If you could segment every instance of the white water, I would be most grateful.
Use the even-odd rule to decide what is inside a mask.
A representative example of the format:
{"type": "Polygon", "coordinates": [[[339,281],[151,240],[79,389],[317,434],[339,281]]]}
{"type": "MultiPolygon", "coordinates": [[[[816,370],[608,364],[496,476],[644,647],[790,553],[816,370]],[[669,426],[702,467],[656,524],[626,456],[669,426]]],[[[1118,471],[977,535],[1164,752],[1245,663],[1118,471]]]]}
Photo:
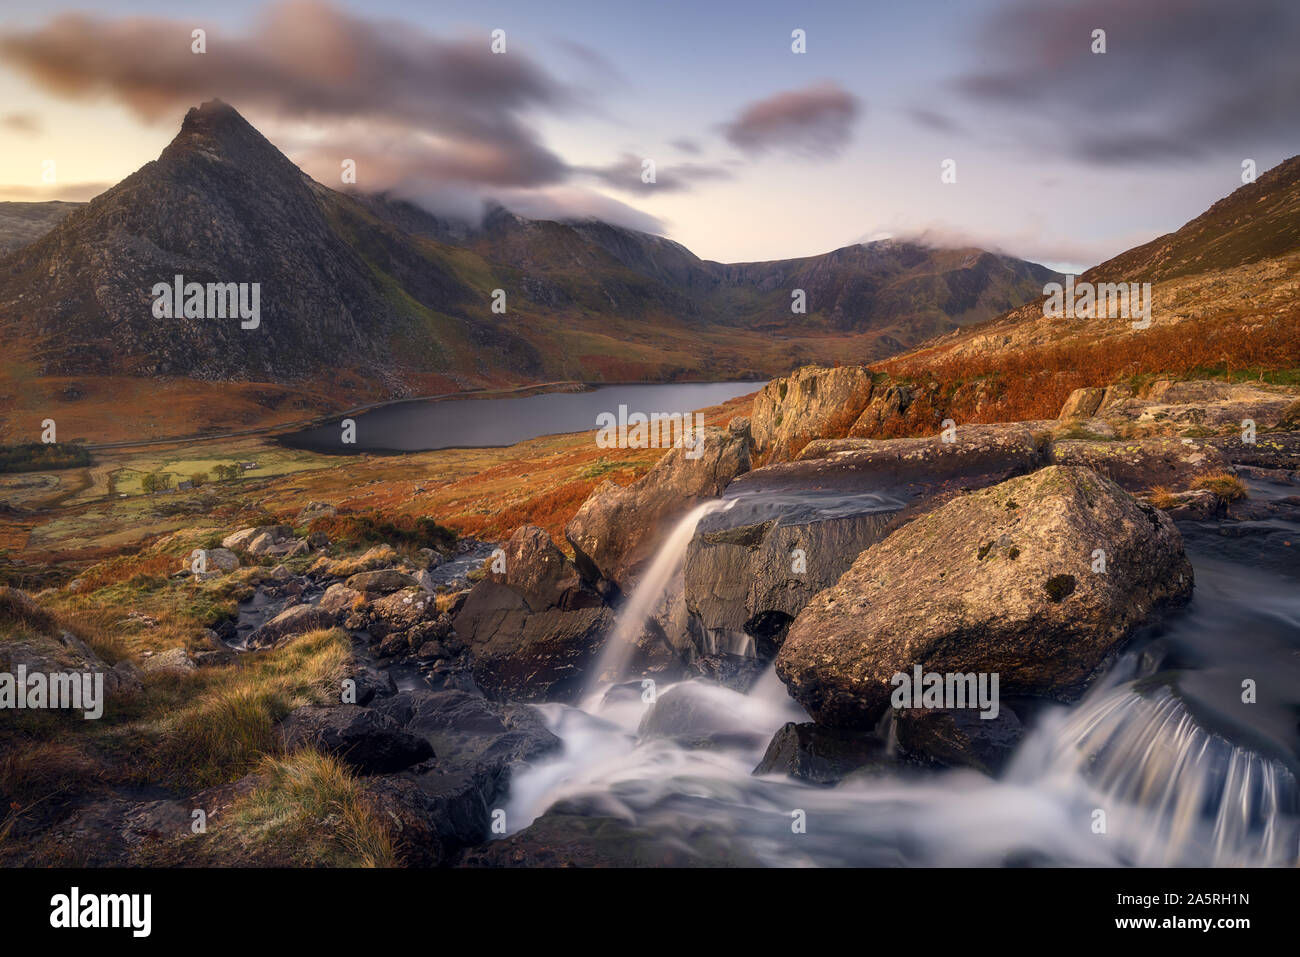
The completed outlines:
{"type": "Polygon", "coordinates": [[[709,500],[698,505],[682,517],[661,545],[654,559],[645,571],[618,615],[613,629],[598,659],[589,681],[588,691],[601,687],[604,682],[614,680],[622,676],[650,617],[665,599],[667,586],[682,568],[687,548],[700,521],[711,512],[730,509],[736,501],[709,500]]]}
{"type": "MultiPolygon", "coordinates": [[[[997,779],[966,770],[935,772],[896,767],[853,776],[826,790],[781,775],[753,776],[770,737],[786,722],[808,720],[770,668],[747,695],[699,679],[657,689],[659,698],[679,693],[697,700],[695,732],[752,732],[702,748],[639,732],[642,719],[653,705],[643,701],[638,683],[599,682],[580,709],[555,703],[540,706],[549,727],[565,744],[559,756],[520,771],[513,777],[506,816],[514,833],[553,807],[616,818],[689,848],[704,834],[770,866],[995,866],[1020,863],[1093,866],[1295,866],[1300,863],[1300,788],[1293,773],[1267,748],[1294,749],[1294,710],[1300,674],[1300,592],[1286,568],[1265,569],[1256,557],[1269,555],[1267,538],[1244,560],[1224,562],[1212,535],[1212,552],[1189,550],[1197,576],[1197,599],[1157,637],[1138,642],[1074,706],[1055,706],[1038,715],[1004,772],[997,779]],[[1236,705],[1242,674],[1258,675],[1269,699],[1243,710],[1236,705]],[[1243,720],[1265,745],[1253,751],[1235,736],[1243,720]],[[1227,732],[1212,730],[1201,718],[1214,713],[1231,716],[1227,732]],[[796,809],[806,814],[806,833],[790,828],[796,809]],[[1099,809],[1105,813],[1105,831],[1097,827],[1099,809]]],[[[720,503],[708,503],[679,522],[619,619],[620,640],[600,671],[619,674],[646,619],[675,575],[698,521],[720,503]]]]}

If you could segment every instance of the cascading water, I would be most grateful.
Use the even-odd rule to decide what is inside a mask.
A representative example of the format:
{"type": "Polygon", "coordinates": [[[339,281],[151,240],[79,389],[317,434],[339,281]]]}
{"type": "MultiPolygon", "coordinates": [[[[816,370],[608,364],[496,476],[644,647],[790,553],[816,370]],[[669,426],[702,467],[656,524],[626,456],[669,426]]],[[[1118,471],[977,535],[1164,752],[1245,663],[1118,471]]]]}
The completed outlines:
{"type": "MultiPolygon", "coordinates": [[[[1003,773],[995,779],[969,770],[936,772],[887,767],[850,776],[833,788],[818,788],[781,775],[753,775],[769,739],[786,722],[808,720],[769,668],[747,695],[698,679],[656,689],[660,704],[668,694],[685,696],[698,726],[687,735],[650,734],[642,722],[654,707],[635,686],[616,682],[645,623],[673,579],[698,522],[723,504],[711,501],[679,521],[622,612],[590,695],[580,708],[557,704],[540,706],[549,728],[565,742],[561,755],[520,771],[513,779],[506,813],[513,834],[556,805],[574,812],[614,818],[680,846],[697,847],[701,832],[761,864],[777,866],[994,866],[1016,864],[1107,866],[1294,866],[1300,862],[1300,791],[1295,774],[1295,717],[1300,688],[1300,599],[1294,560],[1237,543],[1240,554],[1224,562],[1217,532],[1183,529],[1198,580],[1192,607],[1156,635],[1139,639],[1074,706],[1051,706],[1038,715],[1003,773]],[[1223,689],[1239,688],[1243,673],[1276,683],[1267,700],[1246,710],[1224,708],[1223,689]],[[705,748],[688,740],[707,732],[723,732],[705,748]],[[806,814],[806,830],[791,830],[792,813],[806,814]],[[1105,829],[1097,828],[1097,810],[1105,813],[1105,829]],[[1245,735],[1240,721],[1255,722],[1245,735]]],[[[1294,528],[1278,534],[1289,548],[1294,528]]]]}
{"type": "Polygon", "coordinates": [[[682,517],[666,538],[630,596],[619,612],[614,626],[588,681],[588,691],[622,675],[650,616],[664,600],[668,584],[681,569],[690,542],[700,521],[708,514],[733,507],[736,501],[710,500],[698,505],[682,517]]]}

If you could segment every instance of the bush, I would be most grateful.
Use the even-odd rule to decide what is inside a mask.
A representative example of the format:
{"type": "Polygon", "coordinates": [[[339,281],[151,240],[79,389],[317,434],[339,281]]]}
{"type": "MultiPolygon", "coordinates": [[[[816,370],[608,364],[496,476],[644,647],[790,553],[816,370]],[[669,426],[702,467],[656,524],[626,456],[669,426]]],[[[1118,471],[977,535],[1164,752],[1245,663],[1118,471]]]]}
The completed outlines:
{"type": "Polygon", "coordinates": [[[8,446],[0,445],[0,473],[54,470],[89,466],[92,461],[89,451],[83,446],[65,443],[28,443],[8,446]]]}

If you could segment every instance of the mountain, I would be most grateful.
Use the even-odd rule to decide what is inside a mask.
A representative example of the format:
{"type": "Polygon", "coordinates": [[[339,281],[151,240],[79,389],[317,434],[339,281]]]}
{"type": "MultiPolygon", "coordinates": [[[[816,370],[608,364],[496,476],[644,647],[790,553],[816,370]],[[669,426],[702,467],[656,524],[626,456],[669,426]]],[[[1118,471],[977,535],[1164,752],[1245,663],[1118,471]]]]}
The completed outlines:
{"type": "MultiPolygon", "coordinates": [[[[337,192],[310,179],[230,106],[213,100],[189,111],[178,134],[159,157],[0,261],[0,332],[31,374],[48,377],[128,375],[280,383],[326,382],[346,392],[397,395],[479,385],[575,378],[590,380],[755,377],[784,371],[800,361],[866,360],[886,356],[933,333],[981,320],[1037,295],[1054,274],[1043,267],[974,249],[939,250],[893,241],[856,245],[800,260],[727,265],[703,260],[673,241],[593,220],[565,222],[531,220],[494,206],[474,225],[438,216],[396,196],[337,192]],[[261,325],[247,330],[235,318],[155,317],[153,289],[182,275],[186,283],[256,283],[260,292],[261,325]],[[791,312],[793,289],[806,291],[807,314],[791,312]],[[496,290],[506,292],[506,313],[491,308],[496,290]]],[[[26,212],[53,222],[56,210],[26,212]]]]}
{"type": "Polygon", "coordinates": [[[1290,383],[1300,382],[1300,159],[1297,155],[1242,186],[1179,229],[1113,257],[1077,277],[1076,283],[1150,284],[1150,326],[1122,316],[1060,317],[1045,315],[1043,297],[994,318],[949,332],[875,366],[909,387],[913,394],[929,393],[905,428],[929,430],[931,413],[965,422],[1054,417],[1073,389],[1150,381],[1154,377],[1226,377],[1290,383]]]}

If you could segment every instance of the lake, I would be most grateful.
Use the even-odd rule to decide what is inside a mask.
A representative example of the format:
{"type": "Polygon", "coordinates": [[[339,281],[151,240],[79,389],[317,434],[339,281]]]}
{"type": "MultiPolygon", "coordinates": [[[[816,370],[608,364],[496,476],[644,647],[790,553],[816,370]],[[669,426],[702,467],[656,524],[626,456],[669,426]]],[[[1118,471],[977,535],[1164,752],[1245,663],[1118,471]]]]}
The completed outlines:
{"type": "MultiPolygon", "coordinates": [[[[412,400],[381,407],[351,416],[356,423],[355,444],[342,444],[341,417],[323,425],[281,436],[279,441],[286,446],[324,453],[402,452],[457,448],[503,447],[540,436],[596,429],[597,415],[603,412],[617,413],[619,405],[626,405],[629,413],[685,413],[712,406],[758,390],[765,381],[605,385],[582,393],[546,393],[515,398],[445,399],[412,400]]],[[[705,426],[726,425],[706,420],[705,426]]]]}

